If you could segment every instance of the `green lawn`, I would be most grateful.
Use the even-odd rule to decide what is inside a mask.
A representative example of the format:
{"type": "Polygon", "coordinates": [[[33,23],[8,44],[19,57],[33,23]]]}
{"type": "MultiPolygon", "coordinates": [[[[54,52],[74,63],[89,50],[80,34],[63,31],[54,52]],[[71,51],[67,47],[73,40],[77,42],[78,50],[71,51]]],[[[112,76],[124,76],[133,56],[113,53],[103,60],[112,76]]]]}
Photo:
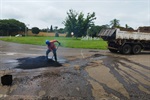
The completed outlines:
{"type": "Polygon", "coordinates": [[[8,42],[12,42],[26,44],[42,45],[45,45],[45,40],[50,40],[55,39],[61,42],[61,44],[63,47],[76,48],[83,48],[98,49],[107,49],[107,42],[102,40],[103,39],[97,40],[81,40],[81,38],[77,39],[75,38],[59,37],[43,37],[34,36],[30,37],[10,37],[0,38],[0,40],[6,41],[8,42]]]}

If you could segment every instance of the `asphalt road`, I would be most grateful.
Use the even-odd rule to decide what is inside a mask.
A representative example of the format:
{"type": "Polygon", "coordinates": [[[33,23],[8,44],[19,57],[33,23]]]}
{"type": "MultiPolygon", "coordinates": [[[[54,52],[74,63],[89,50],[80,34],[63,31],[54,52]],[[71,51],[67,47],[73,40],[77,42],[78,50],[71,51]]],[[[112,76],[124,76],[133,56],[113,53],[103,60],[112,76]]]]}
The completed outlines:
{"type": "MultiPolygon", "coordinates": [[[[150,100],[150,52],[143,52],[137,55],[129,55],[113,54],[106,50],[86,49],[75,49],[59,47],[57,52],[58,56],[58,61],[57,63],[52,60],[46,61],[45,58],[45,52],[47,48],[44,46],[40,46],[21,44],[11,43],[0,41],[0,77],[3,77],[5,75],[13,75],[13,81],[11,86],[4,86],[0,83],[0,99],[5,100],[20,100],[25,99],[32,100],[36,99],[41,100],[150,100]]],[[[52,53],[49,56],[50,59],[52,57],[52,53]]]]}

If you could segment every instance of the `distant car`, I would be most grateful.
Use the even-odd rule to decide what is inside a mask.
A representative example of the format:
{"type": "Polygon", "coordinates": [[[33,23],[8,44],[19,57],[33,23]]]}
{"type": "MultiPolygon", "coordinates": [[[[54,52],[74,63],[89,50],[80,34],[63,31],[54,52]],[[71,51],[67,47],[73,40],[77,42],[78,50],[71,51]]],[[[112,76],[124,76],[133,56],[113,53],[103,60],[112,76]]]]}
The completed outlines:
{"type": "Polygon", "coordinates": [[[21,34],[17,34],[17,35],[14,36],[16,37],[22,37],[22,35],[21,34]]]}

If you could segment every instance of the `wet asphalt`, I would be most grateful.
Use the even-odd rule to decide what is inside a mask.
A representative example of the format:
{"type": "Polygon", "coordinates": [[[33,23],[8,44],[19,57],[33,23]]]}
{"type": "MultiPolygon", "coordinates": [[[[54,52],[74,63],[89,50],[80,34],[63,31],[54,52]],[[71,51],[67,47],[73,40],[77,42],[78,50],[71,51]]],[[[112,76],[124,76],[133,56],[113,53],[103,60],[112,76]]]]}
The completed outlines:
{"type": "Polygon", "coordinates": [[[12,43],[0,41],[0,76],[9,75],[13,75],[13,81],[11,86],[6,86],[0,85],[0,99],[7,100],[22,100],[26,99],[37,100],[150,100],[150,52],[145,52],[138,55],[129,55],[113,54],[106,50],[86,49],[75,49],[59,47],[57,52],[58,58],[58,62],[56,62],[52,59],[52,52],[49,56],[50,59],[47,61],[45,58],[46,46],[41,46],[31,45],[12,43]]]}

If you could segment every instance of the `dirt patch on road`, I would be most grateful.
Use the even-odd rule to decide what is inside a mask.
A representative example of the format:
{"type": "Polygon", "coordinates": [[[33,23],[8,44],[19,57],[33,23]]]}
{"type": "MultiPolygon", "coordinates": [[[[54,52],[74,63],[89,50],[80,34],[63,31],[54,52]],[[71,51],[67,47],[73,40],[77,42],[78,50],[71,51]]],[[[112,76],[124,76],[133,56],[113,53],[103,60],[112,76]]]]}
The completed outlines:
{"type": "MultiPolygon", "coordinates": [[[[41,99],[53,98],[57,98],[59,100],[62,98],[62,99],[67,100],[94,100],[93,95],[92,97],[91,87],[89,83],[84,76],[83,76],[81,71],[75,69],[70,67],[71,68],[58,67],[56,68],[52,67],[54,68],[49,68],[49,70],[44,68],[43,70],[39,69],[35,69],[33,75],[33,71],[31,71],[25,70],[27,71],[16,73],[20,75],[21,76],[16,77],[11,88],[12,91],[8,94],[12,96],[15,94],[20,95],[20,96],[24,94],[24,95],[33,96],[37,96],[41,99]],[[16,84],[18,88],[12,89],[16,84]],[[25,73],[24,74],[24,75],[21,74],[25,73]]],[[[10,98],[9,96],[8,98],[10,98]]],[[[26,99],[25,97],[24,99],[26,99]]]]}

